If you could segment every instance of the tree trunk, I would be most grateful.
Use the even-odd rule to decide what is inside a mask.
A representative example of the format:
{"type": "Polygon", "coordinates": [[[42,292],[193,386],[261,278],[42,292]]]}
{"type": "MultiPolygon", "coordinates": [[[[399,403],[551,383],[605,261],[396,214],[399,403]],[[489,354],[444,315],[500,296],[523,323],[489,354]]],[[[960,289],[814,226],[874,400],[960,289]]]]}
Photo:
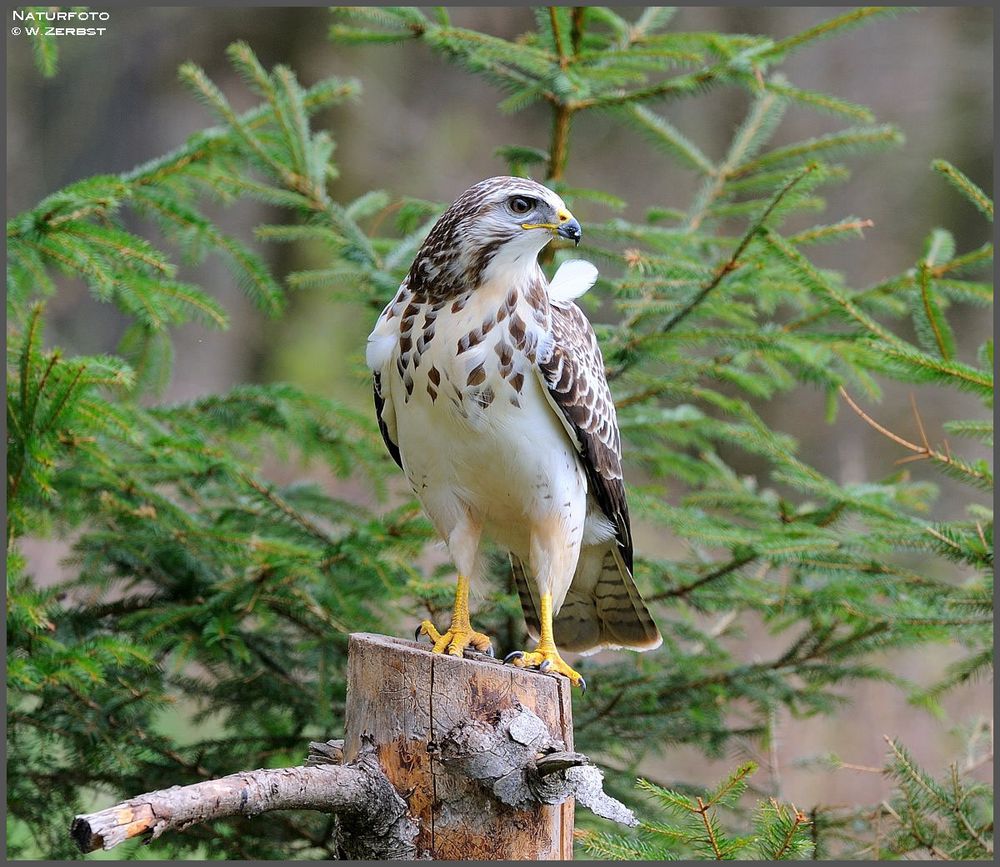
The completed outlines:
{"type": "Polygon", "coordinates": [[[573,749],[570,685],[567,679],[512,667],[478,654],[474,659],[431,654],[426,645],[362,632],[350,637],[344,761],[353,762],[368,746],[374,746],[380,766],[394,788],[407,803],[412,817],[418,821],[417,849],[436,860],[568,860],[572,858],[574,799],[553,806],[538,804],[522,810],[502,803],[484,786],[441,757],[441,742],[462,723],[495,725],[501,712],[524,707],[538,716],[566,752],[573,749]]]}

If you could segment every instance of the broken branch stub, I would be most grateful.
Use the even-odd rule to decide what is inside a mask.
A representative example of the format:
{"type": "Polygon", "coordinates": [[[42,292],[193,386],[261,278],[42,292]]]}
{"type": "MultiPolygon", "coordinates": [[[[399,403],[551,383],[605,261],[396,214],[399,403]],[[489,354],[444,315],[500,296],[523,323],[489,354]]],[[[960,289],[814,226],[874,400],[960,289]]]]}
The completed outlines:
{"type": "Polygon", "coordinates": [[[450,770],[461,773],[477,782],[505,804],[522,810],[538,804],[557,805],[572,797],[598,815],[629,826],[639,824],[630,809],[603,791],[603,774],[584,754],[565,750],[562,741],[552,737],[542,719],[516,701],[513,706],[500,711],[490,720],[465,720],[447,733],[438,746],[438,760],[450,770]]]}

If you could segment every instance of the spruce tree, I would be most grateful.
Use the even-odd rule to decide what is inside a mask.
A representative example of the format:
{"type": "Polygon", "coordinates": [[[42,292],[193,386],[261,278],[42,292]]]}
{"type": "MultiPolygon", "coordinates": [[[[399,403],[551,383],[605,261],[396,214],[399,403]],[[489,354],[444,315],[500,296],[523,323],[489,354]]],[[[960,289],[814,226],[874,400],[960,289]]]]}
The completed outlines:
{"type": "MultiPolygon", "coordinates": [[[[945,437],[992,443],[992,343],[969,348],[949,322],[956,305],[990,305],[992,244],[960,251],[948,229],[932,227],[910,270],[860,288],[808,258],[816,244],[858,245],[867,221],[846,214],[800,229],[801,216],[824,210],[823,189],[848,180],[850,162],[901,143],[901,132],[835,95],[798,89],[780,71],[787,56],[894,10],[857,8],[786,39],[671,30],[671,9],[650,7],[632,20],[604,7],[543,7],[532,31],[513,41],[453,26],[445,9],[351,7],[334,11],[331,39],[340,44],[412,41],[503,90],[502,112],[543,102],[552,116],[547,148],[505,143],[496,151],[510,173],[533,176],[553,187],[578,214],[624,204],[573,173],[572,120],[584,111],[609,115],[700,181],[691,202],[665,201],[640,220],[589,220],[579,254],[600,264],[602,277],[583,303],[614,302],[618,318],[598,327],[626,446],[632,512],[685,542],[686,554],[670,561],[639,556],[635,574],[665,636],[657,653],[580,663],[591,689],[575,706],[577,746],[609,767],[610,790],[650,818],[634,839],[587,825],[582,845],[606,857],[828,857],[835,854],[982,858],[992,853],[989,791],[955,770],[943,782],[914,765],[898,732],[886,762],[897,792],[885,809],[820,812],[744,791],[753,768],[744,765],[711,793],[708,780],[634,786],[645,760],[683,743],[718,757],[736,737],[768,741],[777,709],[799,716],[837,713],[848,680],[890,680],[931,711],[946,690],[990,672],[992,659],[992,514],[982,503],[993,473],[945,437]],[[825,393],[829,419],[850,412],[860,437],[891,440],[909,462],[880,478],[842,485],[800,457],[792,422],[771,428],[761,416],[769,399],[806,390],[825,393]],[[667,118],[670,103],[721,88],[740,88],[750,106],[724,157],[715,161],[667,118]],[[974,395],[985,411],[933,431],[900,432],[880,422],[880,398],[889,383],[908,384],[919,408],[923,386],[974,395]],[[941,682],[904,683],[885,661],[884,651],[947,643],[964,653],[941,682]],[[843,130],[783,146],[770,143],[791,104],[844,118],[843,130]],[[766,659],[740,659],[729,643],[752,620],[764,623],[783,648],[766,659]],[[967,486],[967,511],[957,518],[937,512],[935,474],[967,486]],[[764,468],[751,475],[736,469],[743,454],[764,468]]],[[[218,255],[263,314],[280,316],[288,288],[316,288],[381,309],[444,205],[374,190],[350,202],[337,201],[332,138],[310,122],[317,109],[358,95],[358,82],[332,79],[304,87],[288,67],[263,68],[248,45],[235,43],[228,58],[261,104],[241,114],[201,69],[185,63],[179,76],[218,122],[161,158],[127,173],[81,179],[8,221],[8,844],[11,857],[69,857],[68,822],[74,813],[140,792],[257,767],[299,763],[306,744],[343,730],[347,633],[358,630],[397,632],[423,607],[433,616],[448,606],[450,574],[423,575],[412,565],[434,536],[414,501],[364,508],[308,483],[276,486],[261,469],[265,455],[361,478],[382,496],[393,473],[371,415],[286,383],[257,383],[178,405],[157,398],[170,376],[173,328],[190,320],[225,329],[229,319],[210,288],[176,280],[178,261],[218,255]],[[47,345],[45,301],[68,276],[128,317],[131,325],[113,353],[84,357],[47,345]],[[234,205],[251,198],[280,207],[286,219],[256,228],[254,241],[226,236],[205,214],[210,199],[234,205]],[[71,578],[54,584],[30,572],[19,545],[28,537],[55,537],[72,545],[71,578]],[[260,250],[274,241],[322,243],[329,263],[320,269],[274,276],[260,250]],[[169,723],[182,713],[188,732],[169,723]]],[[[153,844],[161,857],[265,858],[336,857],[330,819],[300,812],[196,827],[153,844]]],[[[506,649],[522,645],[525,631],[504,561],[498,556],[477,623],[506,649]]],[[[993,202],[954,165],[939,159],[932,169],[992,222],[993,202]]],[[[55,71],[54,46],[39,42],[39,63],[55,71]]]]}

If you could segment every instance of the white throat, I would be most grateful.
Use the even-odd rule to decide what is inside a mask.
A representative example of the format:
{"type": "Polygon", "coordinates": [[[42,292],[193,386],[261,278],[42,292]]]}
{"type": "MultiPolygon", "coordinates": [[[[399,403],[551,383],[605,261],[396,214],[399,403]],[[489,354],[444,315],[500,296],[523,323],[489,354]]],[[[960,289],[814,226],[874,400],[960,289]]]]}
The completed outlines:
{"type": "Polygon", "coordinates": [[[509,286],[520,285],[536,274],[539,269],[537,261],[538,254],[548,241],[549,237],[533,237],[531,233],[526,233],[524,237],[503,245],[497,252],[483,272],[481,282],[483,284],[504,283],[509,286]]]}

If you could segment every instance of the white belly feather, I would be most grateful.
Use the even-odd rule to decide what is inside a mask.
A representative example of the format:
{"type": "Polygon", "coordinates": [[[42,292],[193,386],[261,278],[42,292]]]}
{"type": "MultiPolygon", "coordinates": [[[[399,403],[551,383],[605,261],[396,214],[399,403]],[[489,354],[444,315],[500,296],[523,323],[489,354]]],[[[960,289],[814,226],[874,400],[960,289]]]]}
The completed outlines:
{"type": "MultiPolygon", "coordinates": [[[[479,570],[478,530],[530,565],[541,587],[549,588],[557,611],[573,578],[582,545],[598,544],[613,538],[614,528],[588,491],[587,475],[573,443],[539,376],[535,360],[517,348],[507,355],[508,328],[516,315],[529,334],[527,344],[542,355],[552,337],[521,293],[504,321],[479,334],[474,344],[458,351],[460,341],[484,322],[492,322],[511,286],[510,280],[480,286],[458,311],[447,305],[434,313],[433,340],[420,344],[419,358],[408,357],[400,367],[400,301],[388,319],[389,306],[369,340],[368,365],[381,373],[381,388],[407,480],[439,533],[447,540],[458,569],[470,576],[479,570]],[[469,546],[456,543],[456,539],[475,539],[469,546]]],[[[409,327],[409,347],[421,333],[423,310],[409,327]]]]}
{"type": "MultiPolygon", "coordinates": [[[[465,414],[448,398],[432,401],[421,379],[416,376],[413,394],[404,410],[397,407],[399,442],[404,469],[414,491],[445,539],[469,508],[487,536],[528,560],[531,527],[557,514],[565,516],[569,531],[581,537],[587,489],[586,477],[567,434],[542,393],[536,377],[527,378],[517,407],[506,398],[510,386],[497,375],[486,379],[496,396],[488,407],[473,406],[465,414]]],[[[393,400],[403,388],[398,379],[390,385],[393,400]]]]}
{"type": "MultiPolygon", "coordinates": [[[[518,350],[514,351],[513,372],[522,374],[515,389],[510,369],[503,376],[496,344],[503,341],[507,328],[496,326],[472,348],[456,354],[458,341],[497,310],[507,292],[507,286],[480,286],[460,312],[441,309],[435,322],[433,340],[421,351],[417,365],[406,368],[413,381],[407,389],[396,362],[401,351],[395,337],[377,329],[369,346],[369,364],[382,370],[382,393],[394,412],[396,437],[405,475],[438,532],[448,541],[456,528],[464,528],[470,521],[484,534],[531,566],[541,585],[549,585],[557,611],[570,584],[581,547],[609,540],[615,531],[588,492],[587,477],[573,442],[546,393],[534,363],[518,350]],[[469,372],[481,364],[486,377],[469,388],[469,372]]],[[[531,338],[541,347],[550,338],[522,299],[516,308],[521,320],[536,332],[531,338]]],[[[477,570],[477,562],[462,563],[463,552],[451,545],[457,568],[468,574],[477,570]]],[[[474,545],[469,557],[477,560],[474,545]]]]}

